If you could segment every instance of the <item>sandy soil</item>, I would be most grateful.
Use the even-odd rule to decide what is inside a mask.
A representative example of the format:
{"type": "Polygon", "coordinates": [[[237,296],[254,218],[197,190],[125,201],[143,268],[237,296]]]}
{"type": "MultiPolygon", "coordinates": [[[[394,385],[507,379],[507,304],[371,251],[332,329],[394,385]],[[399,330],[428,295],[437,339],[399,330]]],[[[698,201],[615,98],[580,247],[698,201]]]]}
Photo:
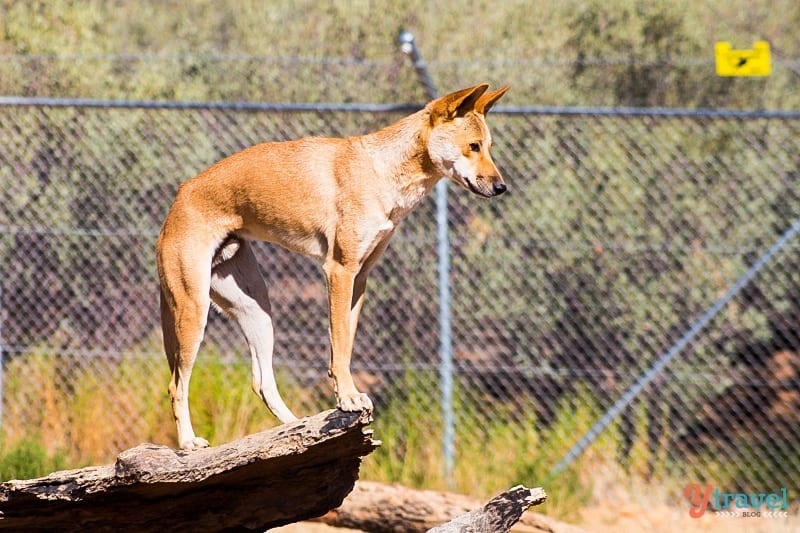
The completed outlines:
{"type": "Polygon", "coordinates": [[[579,526],[596,533],[638,533],[642,532],[653,533],[727,533],[736,532],[759,533],[800,533],[800,518],[796,516],[784,518],[758,518],[724,517],[716,516],[711,510],[699,519],[690,518],[688,508],[684,509],[662,505],[644,508],[636,504],[585,508],[581,512],[582,522],[579,526]]]}
{"type": "Polygon", "coordinates": [[[701,518],[692,518],[689,514],[689,501],[671,501],[668,489],[655,484],[635,485],[621,477],[617,469],[605,469],[601,467],[597,471],[593,498],[589,505],[580,510],[581,521],[577,525],[593,532],[602,533],[684,533],[725,533],[736,532],[759,533],[800,533],[800,517],[796,508],[789,517],[766,517],[764,512],[761,517],[739,517],[719,516],[712,510],[708,510],[701,518]]]}
{"type": "Polygon", "coordinates": [[[336,533],[353,532],[358,530],[336,528],[321,524],[306,522],[293,524],[270,530],[271,532],[280,533],[336,533]]]}
{"type": "MultiPolygon", "coordinates": [[[[587,508],[581,511],[582,523],[578,525],[588,532],[601,533],[728,533],[736,532],[757,533],[800,533],[800,517],[776,518],[745,518],[717,517],[710,512],[699,519],[693,519],[688,514],[688,510],[664,505],[653,508],[645,509],[635,504],[620,506],[608,506],[587,508]]],[[[335,533],[351,532],[355,530],[334,528],[321,524],[304,522],[270,530],[279,533],[335,533]]]]}
{"type": "MultiPolygon", "coordinates": [[[[617,470],[599,467],[594,472],[594,496],[587,506],[580,510],[580,519],[573,523],[589,532],[598,533],[769,533],[800,533],[800,510],[792,508],[790,516],[783,518],[761,516],[757,517],[731,517],[719,516],[712,510],[708,510],[705,515],[697,519],[690,517],[688,502],[670,500],[669,490],[654,484],[643,486],[633,486],[621,476],[617,470]]],[[[352,531],[313,523],[300,523],[272,530],[281,533],[330,533],[352,531]]]]}

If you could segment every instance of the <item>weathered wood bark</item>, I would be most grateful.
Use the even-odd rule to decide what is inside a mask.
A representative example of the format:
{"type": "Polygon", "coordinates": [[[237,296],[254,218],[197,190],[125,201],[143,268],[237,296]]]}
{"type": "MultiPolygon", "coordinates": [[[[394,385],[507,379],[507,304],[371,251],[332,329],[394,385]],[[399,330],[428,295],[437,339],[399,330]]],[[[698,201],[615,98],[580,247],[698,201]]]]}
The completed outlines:
{"type": "MultiPolygon", "coordinates": [[[[427,490],[420,490],[396,485],[364,481],[359,481],[340,507],[315,520],[337,527],[346,527],[376,533],[425,532],[472,511],[484,507],[483,503],[471,497],[457,494],[427,490]]],[[[522,514],[518,522],[510,531],[522,533],[580,533],[582,529],[534,512],[528,511],[522,514]]],[[[479,527],[473,531],[483,531],[479,527]]]]}
{"type": "Polygon", "coordinates": [[[428,533],[458,533],[466,531],[482,531],[500,533],[506,533],[518,522],[522,515],[529,507],[543,503],[546,498],[545,491],[541,488],[529,489],[519,484],[495,497],[482,507],[461,515],[446,523],[430,529],[428,533]]]}
{"type": "Polygon", "coordinates": [[[177,530],[209,531],[230,530],[260,530],[318,516],[340,505],[355,483],[362,458],[380,445],[371,438],[372,431],[366,428],[372,418],[366,413],[348,413],[333,410],[309,417],[223,445],[190,452],[177,451],[164,446],[144,444],[121,453],[115,464],[54,473],[44,478],[0,483],[0,530],[119,531],[154,531],[177,530]]]}

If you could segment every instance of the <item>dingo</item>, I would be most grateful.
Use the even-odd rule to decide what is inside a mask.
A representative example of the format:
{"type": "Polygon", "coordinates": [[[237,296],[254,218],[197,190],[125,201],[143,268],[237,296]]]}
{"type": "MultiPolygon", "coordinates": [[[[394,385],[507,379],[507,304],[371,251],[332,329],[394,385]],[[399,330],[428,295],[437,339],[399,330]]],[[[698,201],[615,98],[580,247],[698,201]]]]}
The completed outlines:
{"type": "Polygon", "coordinates": [[[373,409],[370,398],[357,390],[350,373],[351,354],[368,273],[386,247],[396,226],[444,176],[481,197],[493,197],[507,191],[503,180],[490,155],[492,139],[484,116],[509,87],[487,92],[488,84],[482,84],[435,99],[421,110],[375,133],[353,138],[307,138],[291,141],[258,144],[221,160],[181,186],[161,230],[156,247],[161,290],[161,313],[165,350],[172,373],[169,390],[180,447],[189,450],[209,445],[205,439],[196,436],[191,423],[188,399],[190,374],[202,339],[211,303],[236,320],[246,339],[252,358],[253,388],[276,417],[285,423],[297,419],[279,395],[272,370],[273,332],[267,288],[260,273],[249,240],[263,240],[321,259],[327,282],[329,302],[330,367],[338,408],[347,411],[373,409]]]}

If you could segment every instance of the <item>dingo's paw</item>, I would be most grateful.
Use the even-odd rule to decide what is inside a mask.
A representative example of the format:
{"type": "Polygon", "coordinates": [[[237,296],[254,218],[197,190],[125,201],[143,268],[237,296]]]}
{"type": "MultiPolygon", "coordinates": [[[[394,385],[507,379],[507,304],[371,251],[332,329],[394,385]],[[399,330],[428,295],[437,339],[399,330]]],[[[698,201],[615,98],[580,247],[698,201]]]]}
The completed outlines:
{"type": "Polygon", "coordinates": [[[337,407],[343,411],[353,412],[360,411],[366,411],[373,412],[373,404],[367,394],[363,393],[355,393],[355,394],[339,397],[337,400],[337,407]]]}
{"type": "Polygon", "coordinates": [[[188,440],[181,443],[181,449],[188,451],[209,447],[209,442],[205,439],[198,437],[194,437],[188,440]]]}

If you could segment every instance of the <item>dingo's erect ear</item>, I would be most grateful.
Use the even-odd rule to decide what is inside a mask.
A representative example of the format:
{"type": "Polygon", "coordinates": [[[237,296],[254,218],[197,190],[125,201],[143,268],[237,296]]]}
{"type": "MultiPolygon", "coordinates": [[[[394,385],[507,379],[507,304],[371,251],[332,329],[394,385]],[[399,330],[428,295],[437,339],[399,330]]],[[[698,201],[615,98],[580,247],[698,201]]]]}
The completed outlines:
{"type": "Polygon", "coordinates": [[[432,121],[434,124],[456,118],[462,116],[475,109],[476,103],[488,88],[488,83],[483,83],[473,87],[454,92],[439,98],[430,103],[428,107],[430,111],[432,121]]]}
{"type": "Polygon", "coordinates": [[[474,108],[475,112],[486,115],[496,101],[500,99],[508,90],[510,86],[506,85],[500,89],[482,94],[475,104],[474,108]]]}

